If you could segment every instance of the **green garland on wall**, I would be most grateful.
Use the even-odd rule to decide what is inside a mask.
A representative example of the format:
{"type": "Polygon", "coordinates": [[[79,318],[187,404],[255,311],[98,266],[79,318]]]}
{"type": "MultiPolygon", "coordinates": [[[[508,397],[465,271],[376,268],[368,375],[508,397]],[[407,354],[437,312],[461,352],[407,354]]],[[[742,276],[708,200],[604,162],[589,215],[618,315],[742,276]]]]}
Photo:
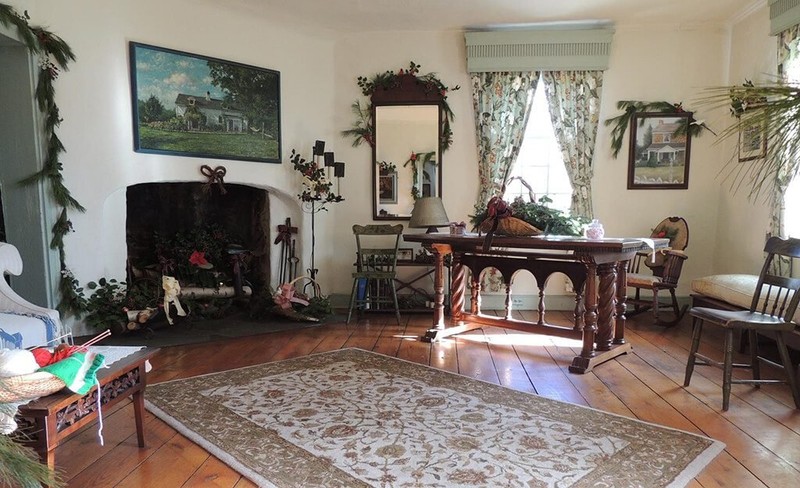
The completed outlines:
{"type": "Polygon", "coordinates": [[[68,216],[69,209],[85,213],[85,208],[72,196],[68,188],[64,185],[60,155],[66,150],[55,132],[62,120],[55,99],[54,83],[61,70],[67,71],[68,63],[75,60],[75,56],[71,49],[60,37],[41,27],[30,25],[27,11],[20,15],[13,7],[0,3],[0,23],[7,27],[11,26],[15,27],[20,38],[31,53],[39,57],[39,70],[35,96],[38,106],[44,117],[44,129],[46,145],[44,161],[42,169],[21,181],[23,185],[42,183],[48,183],[52,198],[61,211],[52,228],[53,236],[49,246],[59,252],[61,276],[59,286],[61,297],[58,309],[62,312],[79,313],[85,306],[85,301],[75,279],[65,264],[64,238],[73,228],[68,216]]]}
{"type": "MultiPolygon", "coordinates": [[[[650,112],[665,113],[686,113],[687,111],[683,109],[682,103],[673,103],[664,101],[652,102],[632,101],[624,100],[617,102],[617,108],[624,111],[621,115],[605,120],[604,123],[607,126],[613,125],[612,132],[612,139],[611,144],[613,157],[616,158],[622,147],[623,139],[626,131],[630,125],[631,120],[636,113],[650,112]]],[[[703,121],[697,121],[692,117],[686,126],[679,128],[678,133],[683,133],[695,137],[701,135],[704,129],[708,130],[713,133],[706,125],[703,121]]]]}

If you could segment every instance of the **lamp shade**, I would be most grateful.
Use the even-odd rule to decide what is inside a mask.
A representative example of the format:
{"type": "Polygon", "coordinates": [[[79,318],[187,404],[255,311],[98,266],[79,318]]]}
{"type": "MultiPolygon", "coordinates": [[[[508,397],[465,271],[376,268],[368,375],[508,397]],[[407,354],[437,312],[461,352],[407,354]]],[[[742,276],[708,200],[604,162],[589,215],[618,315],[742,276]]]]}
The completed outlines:
{"type": "Polygon", "coordinates": [[[442,226],[449,225],[449,220],[440,197],[424,197],[416,200],[411,215],[409,223],[409,227],[414,228],[427,228],[428,233],[438,231],[437,226],[442,226]]]}

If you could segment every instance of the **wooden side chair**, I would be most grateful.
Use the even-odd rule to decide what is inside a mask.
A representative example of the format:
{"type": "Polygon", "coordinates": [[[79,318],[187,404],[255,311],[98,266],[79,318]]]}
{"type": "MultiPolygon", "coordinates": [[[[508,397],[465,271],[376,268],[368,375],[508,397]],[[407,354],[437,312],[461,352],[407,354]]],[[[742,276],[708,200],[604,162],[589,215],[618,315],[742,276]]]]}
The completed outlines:
{"type": "Polygon", "coordinates": [[[652,252],[642,252],[637,254],[630,264],[627,276],[627,285],[635,289],[635,295],[626,302],[632,307],[628,315],[632,316],[645,311],[652,310],[655,323],[661,325],[670,326],[679,322],[689,306],[679,307],[675,291],[677,287],[684,261],[688,258],[684,251],[688,245],[689,237],[688,223],[683,218],[672,216],[664,219],[655,227],[650,238],[669,238],[669,249],[652,252]],[[671,320],[663,320],[660,315],[662,304],[659,297],[659,292],[664,290],[669,291],[671,300],[668,305],[672,308],[673,315],[671,320]],[[642,289],[651,291],[652,297],[642,298],[640,294],[642,289]]]}
{"type": "Polygon", "coordinates": [[[762,268],[749,310],[741,311],[722,310],[702,307],[693,307],[690,311],[694,327],[691,348],[686,368],[684,387],[689,386],[695,365],[708,365],[723,368],[723,395],[722,410],[728,410],[731,388],[732,384],[788,383],[791,390],[796,408],[800,409],[800,393],[795,372],[786,346],[785,335],[791,333],[796,326],[792,321],[800,299],[800,278],[788,278],[772,274],[771,263],[778,256],[800,258],[800,239],[781,239],[773,236],[765,244],[766,260],[762,268]],[[723,361],[719,362],[698,353],[703,327],[706,323],[724,328],[723,361]],[[747,332],[750,344],[750,364],[732,363],[734,331],[747,332]],[[781,364],[759,355],[757,333],[771,336],[775,339],[781,364]],[[765,362],[783,370],[786,379],[761,379],[760,362],[765,362]],[[732,379],[732,368],[747,368],[752,370],[753,379],[732,379]]]}
{"type": "Polygon", "coordinates": [[[398,325],[401,323],[395,283],[397,257],[400,240],[403,230],[403,224],[391,225],[353,225],[353,231],[356,240],[357,252],[356,271],[352,273],[353,283],[350,300],[350,304],[346,323],[349,324],[354,308],[362,310],[368,307],[373,310],[382,308],[382,305],[393,305],[398,325]],[[384,247],[374,247],[382,242],[384,247]]]}

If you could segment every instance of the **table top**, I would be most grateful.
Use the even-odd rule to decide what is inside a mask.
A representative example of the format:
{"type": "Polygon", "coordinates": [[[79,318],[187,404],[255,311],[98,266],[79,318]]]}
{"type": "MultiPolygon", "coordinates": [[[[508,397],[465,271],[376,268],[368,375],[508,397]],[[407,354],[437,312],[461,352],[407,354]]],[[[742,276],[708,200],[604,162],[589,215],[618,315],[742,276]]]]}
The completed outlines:
{"type": "MultiPolygon", "coordinates": [[[[491,250],[514,249],[569,251],[580,253],[619,252],[633,252],[651,249],[660,249],[668,247],[669,239],[631,238],[614,238],[592,239],[584,237],[542,235],[538,236],[493,236],[491,250]]],[[[462,235],[452,235],[448,233],[404,234],[403,239],[408,242],[416,242],[424,244],[447,244],[460,251],[477,250],[482,246],[485,236],[474,233],[469,233],[462,235]]]]}

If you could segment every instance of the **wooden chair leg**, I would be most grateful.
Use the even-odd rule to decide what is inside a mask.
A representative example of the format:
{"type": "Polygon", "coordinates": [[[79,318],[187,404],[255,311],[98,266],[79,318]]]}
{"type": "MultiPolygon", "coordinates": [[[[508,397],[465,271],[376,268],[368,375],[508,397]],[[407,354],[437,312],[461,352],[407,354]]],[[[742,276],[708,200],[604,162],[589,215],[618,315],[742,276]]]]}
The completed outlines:
{"type": "Polygon", "coordinates": [[[722,410],[727,411],[729,406],[731,387],[733,357],[732,353],[733,343],[733,329],[727,328],[725,330],[723,350],[724,357],[723,364],[723,401],[722,410]]]}
{"type": "MultiPolygon", "coordinates": [[[[750,344],[750,354],[752,374],[753,379],[757,380],[761,380],[760,367],[760,360],[758,359],[760,355],[758,344],[758,339],[756,331],[753,329],[748,329],[747,334],[748,340],[750,344]]],[[[758,387],[761,386],[757,384],[754,386],[758,387]]]]}
{"type": "Polygon", "coordinates": [[[654,321],[657,324],[659,321],[659,305],[658,290],[654,288],[652,291],[652,306],[654,321]]]}
{"type": "Polygon", "coordinates": [[[800,390],[798,386],[798,381],[794,371],[793,365],[786,346],[783,332],[778,332],[776,335],[776,342],[779,353],[787,379],[787,383],[789,384],[793,397],[796,409],[800,409],[800,390]]]}
{"type": "Polygon", "coordinates": [[[351,318],[352,313],[355,302],[357,290],[358,279],[353,279],[353,286],[351,292],[350,302],[348,314],[346,322],[346,325],[349,325],[351,318]]]}
{"type": "Polygon", "coordinates": [[[397,297],[397,293],[394,279],[390,279],[389,282],[391,287],[391,291],[394,305],[396,318],[398,326],[402,325],[401,324],[401,319],[399,310],[399,306],[397,297]]]}
{"type": "Polygon", "coordinates": [[[692,342],[688,358],[685,375],[684,387],[688,387],[691,379],[696,361],[696,354],[699,348],[701,333],[702,333],[703,321],[697,318],[693,318],[693,325],[692,342]]]}

